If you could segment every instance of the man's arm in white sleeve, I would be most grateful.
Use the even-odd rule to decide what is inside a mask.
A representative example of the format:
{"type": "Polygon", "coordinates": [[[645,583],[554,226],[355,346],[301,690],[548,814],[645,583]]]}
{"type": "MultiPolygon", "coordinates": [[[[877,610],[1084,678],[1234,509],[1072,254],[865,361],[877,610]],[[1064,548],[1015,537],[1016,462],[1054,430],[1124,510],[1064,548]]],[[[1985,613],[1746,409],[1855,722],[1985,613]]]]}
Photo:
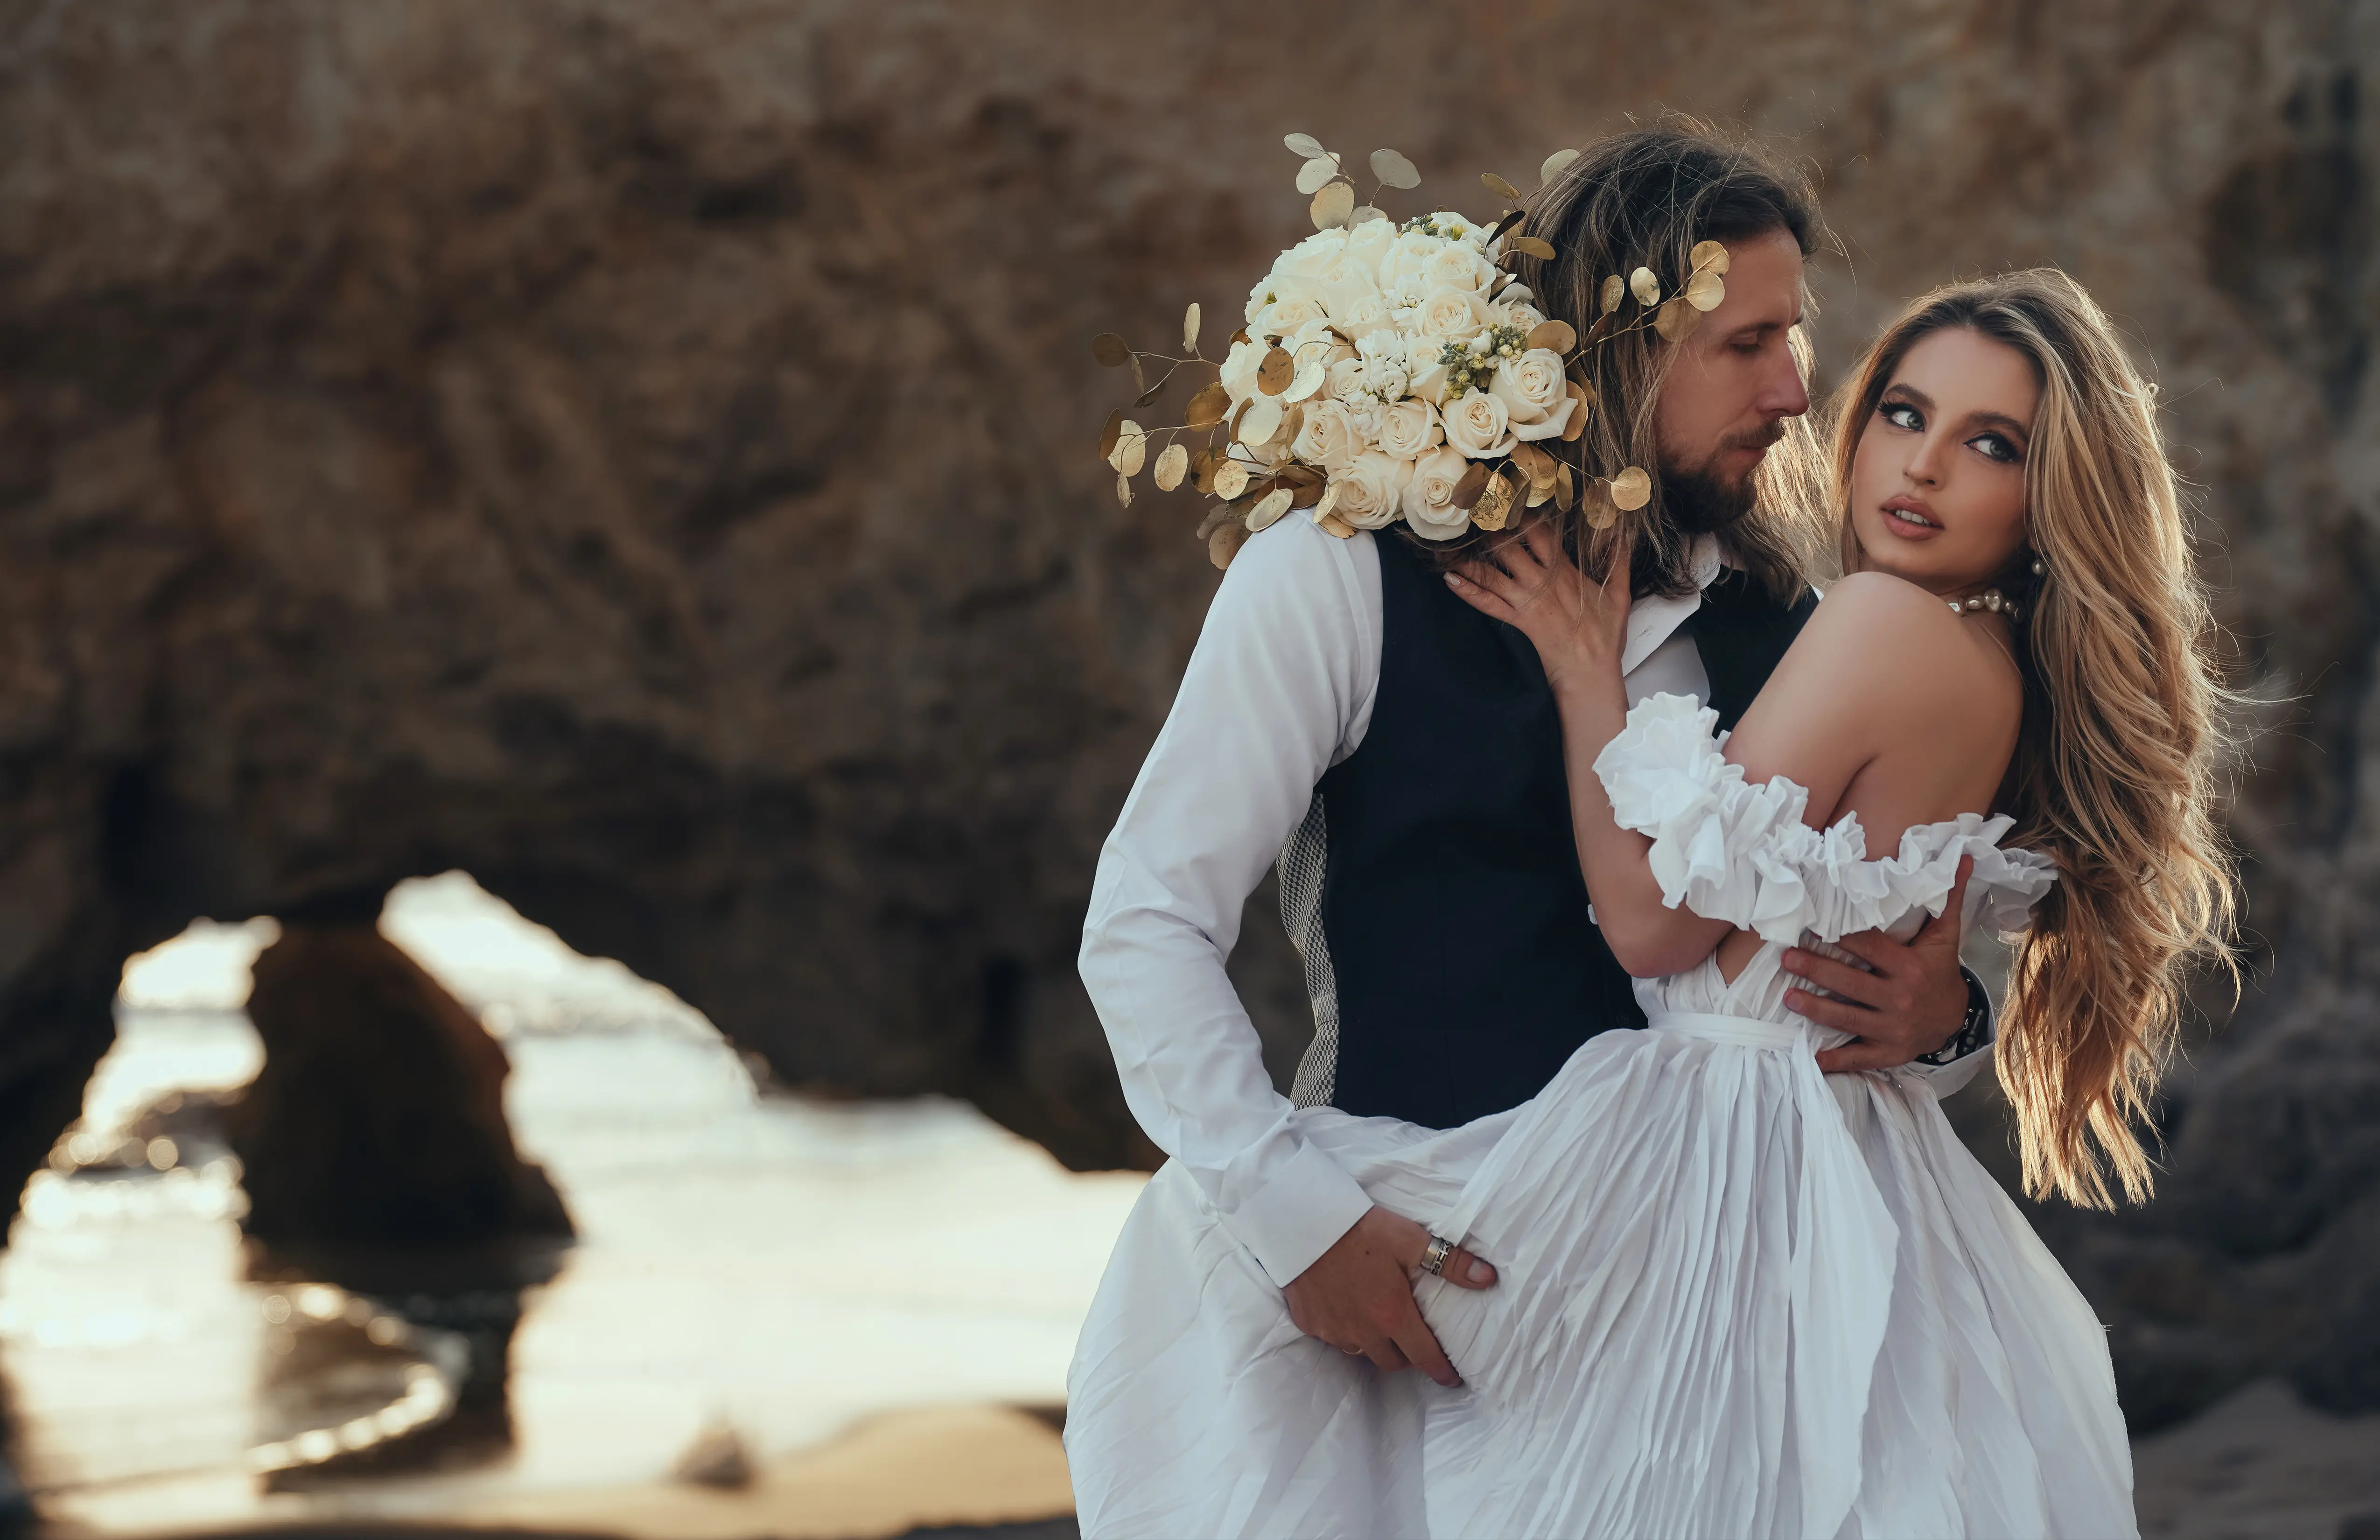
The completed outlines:
{"type": "Polygon", "coordinates": [[[1079,969],[1109,1037],[1128,1105],[1146,1133],[1199,1183],[1227,1231],[1246,1247],[1278,1286],[1293,1280],[1372,1207],[1362,1188],[1324,1152],[1303,1140],[1262,1062],[1259,1038],[1224,970],[1246,899],[1307,810],[1316,783],[1368,720],[1380,649],[1378,558],[1366,537],[1337,540],[1294,512],[1242,547],[1216,595],[1170,713],[1102,852],[1085,929],[1079,969]]]}

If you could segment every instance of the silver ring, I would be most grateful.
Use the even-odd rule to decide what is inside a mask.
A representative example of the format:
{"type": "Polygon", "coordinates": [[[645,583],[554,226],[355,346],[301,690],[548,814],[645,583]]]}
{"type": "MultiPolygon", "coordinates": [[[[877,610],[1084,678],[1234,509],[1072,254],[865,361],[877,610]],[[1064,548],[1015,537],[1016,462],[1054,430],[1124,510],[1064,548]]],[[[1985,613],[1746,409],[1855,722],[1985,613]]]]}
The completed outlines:
{"type": "Polygon", "coordinates": [[[1363,1356],[1365,1350],[1359,1347],[1343,1347],[1339,1350],[1348,1356],[1363,1356]]]}
{"type": "Polygon", "coordinates": [[[1445,1262],[1454,1248],[1452,1243],[1433,1233],[1430,1237],[1420,1264],[1422,1270],[1434,1276],[1441,1276],[1445,1262]]]}

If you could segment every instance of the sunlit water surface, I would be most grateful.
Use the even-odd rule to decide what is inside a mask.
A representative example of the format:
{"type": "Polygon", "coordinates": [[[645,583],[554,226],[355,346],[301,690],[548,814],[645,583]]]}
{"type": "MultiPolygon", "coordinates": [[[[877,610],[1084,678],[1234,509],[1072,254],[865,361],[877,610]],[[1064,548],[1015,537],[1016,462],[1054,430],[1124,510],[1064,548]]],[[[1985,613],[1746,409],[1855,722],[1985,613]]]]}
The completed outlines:
{"type": "MultiPolygon", "coordinates": [[[[393,892],[382,927],[481,1014],[512,1057],[507,1105],[517,1141],[563,1190],[580,1233],[553,1280],[531,1291],[510,1352],[510,1451],[461,1471],[336,1481],[274,1492],[255,1470],[270,1395],[286,1396],[291,1335],[314,1302],[244,1276],[236,1163],[202,1149],[150,1151],[167,1167],[36,1176],[0,1266],[0,1368],[8,1379],[22,1475],[49,1512],[116,1531],[269,1514],[428,1515],[499,1491],[604,1486],[662,1476],[705,1425],[725,1419],[761,1454],[815,1444],[874,1412],[947,1401],[1060,1402],[1065,1364],[1106,1255],[1143,1179],[1067,1173],[1042,1151],[954,1101],[836,1105],[758,1094],[743,1061],[696,1013],[614,963],[580,957],[455,873],[393,892]]],[[[241,1085],[262,1060],[244,1014],[248,964],[273,932],[263,922],[200,927],[128,966],[117,1042],[89,1088],[78,1157],[113,1144],[133,1113],[170,1092],[241,1085]]],[[[321,1391],[367,1406],[405,1389],[406,1355],[435,1358],[433,1332],[321,1391]]],[[[342,1324],[325,1290],[322,1326],[364,1342],[362,1301],[342,1324]]]]}

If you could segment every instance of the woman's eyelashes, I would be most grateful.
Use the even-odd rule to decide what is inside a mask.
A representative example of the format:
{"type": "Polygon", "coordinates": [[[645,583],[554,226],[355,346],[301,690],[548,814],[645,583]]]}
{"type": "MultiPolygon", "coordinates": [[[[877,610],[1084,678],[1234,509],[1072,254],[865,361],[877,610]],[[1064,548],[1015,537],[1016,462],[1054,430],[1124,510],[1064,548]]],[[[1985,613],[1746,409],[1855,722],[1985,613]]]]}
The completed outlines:
{"type": "MultiPolygon", "coordinates": [[[[1988,430],[1964,442],[1985,458],[1998,464],[2012,465],[2022,463],[2022,450],[2005,434],[1996,430],[1988,430]]],[[[1878,405],[1878,415],[1890,425],[1904,431],[1923,432],[1926,426],[1923,412],[1914,405],[1905,401],[1888,401],[1878,405]]]]}

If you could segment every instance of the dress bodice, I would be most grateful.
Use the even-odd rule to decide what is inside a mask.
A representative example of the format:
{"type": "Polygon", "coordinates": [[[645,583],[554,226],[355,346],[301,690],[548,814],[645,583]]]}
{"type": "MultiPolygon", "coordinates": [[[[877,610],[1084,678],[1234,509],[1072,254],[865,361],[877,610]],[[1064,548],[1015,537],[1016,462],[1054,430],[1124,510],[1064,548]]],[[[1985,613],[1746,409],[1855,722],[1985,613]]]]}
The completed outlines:
{"type": "Polygon", "coordinates": [[[2013,819],[1973,814],[1906,830],[1896,855],[1870,860],[1858,816],[1849,813],[1821,831],[1806,824],[1808,790],[1782,776],[1755,783],[1724,758],[1716,713],[1687,697],[1658,694],[1640,704],[1594,763],[1620,825],[1651,837],[1650,867],[1667,904],[1755,931],[1766,942],[1731,982],[1722,978],[1716,954],[1684,973],[1636,983],[1637,997],[1648,1013],[1697,1013],[1788,1022],[1783,997],[1794,981],[1779,968],[1783,950],[1795,944],[1827,952],[1844,936],[1876,929],[1905,939],[1945,906],[1961,858],[1974,859],[1961,915],[1967,931],[1985,923],[2002,934],[2021,929],[2056,876],[2053,863],[2036,853],[1998,847],[2013,819]]]}

